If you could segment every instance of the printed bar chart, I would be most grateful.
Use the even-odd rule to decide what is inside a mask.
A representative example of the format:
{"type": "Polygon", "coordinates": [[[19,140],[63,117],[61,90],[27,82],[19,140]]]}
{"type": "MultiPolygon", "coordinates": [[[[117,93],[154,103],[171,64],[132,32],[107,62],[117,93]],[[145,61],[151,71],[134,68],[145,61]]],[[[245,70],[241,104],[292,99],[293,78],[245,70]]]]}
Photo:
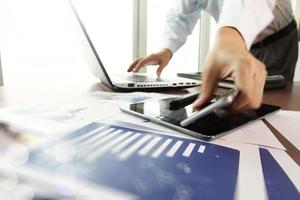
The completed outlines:
{"type": "Polygon", "coordinates": [[[279,200],[283,199],[296,200],[300,199],[300,195],[295,186],[284,171],[271,154],[268,150],[263,148],[259,148],[259,150],[261,161],[264,176],[266,188],[268,195],[269,200],[279,200]]]}
{"type": "Polygon", "coordinates": [[[127,192],[134,195],[139,199],[181,199],[185,200],[192,199],[233,199],[236,186],[239,163],[239,151],[229,148],[199,141],[171,136],[153,132],[137,130],[120,126],[97,123],[92,123],[76,131],[70,133],[42,147],[42,149],[35,149],[31,151],[28,164],[56,174],[56,169],[63,165],[73,165],[75,170],[74,176],[97,184],[127,192]],[[69,158],[67,163],[57,158],[57,151],[54,149],[61,149],[59,155],[64,154],[69,158]]]}

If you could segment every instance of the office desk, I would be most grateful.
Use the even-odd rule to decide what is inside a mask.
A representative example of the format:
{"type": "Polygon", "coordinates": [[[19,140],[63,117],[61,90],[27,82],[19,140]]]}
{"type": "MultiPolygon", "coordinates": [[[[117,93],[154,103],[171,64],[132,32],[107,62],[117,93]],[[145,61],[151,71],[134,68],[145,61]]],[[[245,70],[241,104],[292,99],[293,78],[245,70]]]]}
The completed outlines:
{"type": "MultiPolygon", "coordinates": [[[[78,84],[69,84],[65,86],[53,84],[53,85],[45,87],[1,87],[0,90],[0,108],[4,108],[10,106],[43,102],[44,103],[52,103],[56,101],[73,98],[79,95],[83,95],[89,92],[94,91],[105,91],[112,92],[109,88],[100,83],[82,83],[78,84]]],[[[281,89],[265,91],[264,96],[263,102],[265,103],[277,105],[281,106],[285,110],[293,110],[300,111],[300,82],[290,84],[286,87],[281,89]]],[[[264,120],[266,124],[277,138],[283,144],[287,150],[288,154],[300,165],[300,154],[297,148],[295,147],[288,141],[266,121],[264,120]]],[[[167,93],[178,94],[185,94],[189,91],[185,90],[180,90],[178,91],[167,91],[167,93]]],[[[188,90],[191,91],[196,91],[200,89],[196,87],[188,90]]]]}
{"type": "MultiPolygon", "coordinates": [[[[6,87],[0,88],[0,108],[4,108],[9,106],[29,104],[42,103],[52,103],[58,101],[75,97],[79,95],[83,95],[89,92],[94,91],[111,91],[110,89],[98,83],[91,83],[83,84],[79,84],[67,85],[63,87],[60,85],[56,85],[48,86],[43,88],[37,87],[6,87]]],[[[300,108],[299,104],[300,96],[300,83],[295,83],[297,84],[289,85],[287,88],[275,91],[269,91],[265,92],[264,101],[266,103],[276,103],[286,109],[299,110],[300,108]],[[275,96],[279,99],[273,99],[272,96],[275,96]]],[[[294,160],[299,161],[300,154],[294,149],[292,145],[281,136],[281,134],[273,130],[273,132],[285,146],[289,154],[294,160]]],[[[15,140],[3,133],[0,125],[0,151],[7,146],[7,145],[11,140],[15,140]]],[[[183,94],[187,92],[185,89],[181,91],[176,91],[176,93],[182,93],[183,94]]],[[[199,88],[188,89],[191,90],[198,90],[199,88]]],[[[168,91],[168,93],[175,93],[174,91],[168,91]]]]}
{"type": "MultiPolygon", "coordinates": [[[[43,86],[43,85],[31,87],[18,86],[10,87],[0,87],[0,108],[2,108],[13,105],[28,102],[38,102],[41,100],[46,103],[58,99],[63,99],[67,97],[69,98],[73,96],[85,94],[91,91],[103,91],[112,92],[109,88],[100,83],[87,82],[82,84],[77,83],[71,84],[65,85],[67,86],[53,84],[49,86],[43,86]]],[[[285,110],[291,110],[300,111],[300,81],[295,83],[288,84],[288,86],[282,89],[270,90],[264,92],[264,97],[263,102],[280,106],[285,110]]],[[[183,89],[178,91],[166,91],[166,93],[177,94],[186,94],[188,91],[183,89]]],[[[189,91],[197,91],[198,87],[189,89],[189,91]]]]}
{"type": "Polygon", "coordinates": [[[300,111],[300,82],[295,82],[297,83],[290,84],[285,88],[277,90],[273,90],[265,91],[264,95],[264,99],[263,102],[265,103],[277,105],[281,106],[283,110],[289,110],[300,111]]]}

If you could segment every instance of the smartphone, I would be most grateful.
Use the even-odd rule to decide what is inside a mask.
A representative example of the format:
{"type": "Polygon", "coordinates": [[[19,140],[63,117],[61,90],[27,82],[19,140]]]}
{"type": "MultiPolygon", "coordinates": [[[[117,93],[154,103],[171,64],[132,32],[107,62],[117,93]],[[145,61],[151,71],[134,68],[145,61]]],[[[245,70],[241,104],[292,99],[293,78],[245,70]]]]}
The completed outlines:
{"type": "Polygon", "coordinates": [[[202,117],[209,114],[210,113],[227,107],[233,103],[234,99],[238,96],[239,92],[239,89],[235,88],[230,90],[229,91],[219,98],[214,102],[200,110],[196,112],[189,117],[182,121],[181,121],[180,125],[185,127],[193,123],[198,120],[202,117]]]}

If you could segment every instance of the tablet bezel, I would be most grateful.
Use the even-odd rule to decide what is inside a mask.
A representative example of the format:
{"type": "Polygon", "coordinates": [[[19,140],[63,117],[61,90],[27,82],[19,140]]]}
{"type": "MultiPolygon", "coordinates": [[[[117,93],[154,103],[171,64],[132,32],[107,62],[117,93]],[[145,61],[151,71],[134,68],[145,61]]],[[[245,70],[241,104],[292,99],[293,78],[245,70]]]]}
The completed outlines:
{"type": "Polygon", "coordinates": [[[201,133],[190,130],[185,127],[178,126],[164,121],[162,120],[158,117],[156,115],[142,114],[134,110],[133,110],[129,108],[145,102],[140,102],[142,103],[137,103],[125,105],[120,106],[120,110],[131,115],[144,119],[145,119],[168,128],[170,128],[189,135],[199,139],[209,141],[219,138],[236,130],[240,128],[242,128],[248,125],[264,118],[279,111],[281,108],[278,106],[270,105],[266,104],[262,104],[260,109],[264,106],[270,106],[274,107],[275,110],[271,112],[261,116],[255,119],[251,120],[228,131],[221,132],[215,135],[208,135],[204,133],[201,133]]]}

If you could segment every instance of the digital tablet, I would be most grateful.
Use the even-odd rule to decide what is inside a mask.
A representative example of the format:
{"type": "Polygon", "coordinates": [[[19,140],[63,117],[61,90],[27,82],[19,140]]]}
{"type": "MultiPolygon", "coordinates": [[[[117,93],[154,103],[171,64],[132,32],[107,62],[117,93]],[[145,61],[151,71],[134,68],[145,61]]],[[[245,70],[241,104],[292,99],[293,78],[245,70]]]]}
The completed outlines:
{"type": "Polygon", "coordinates": [[[157,100],[144,102],[126,105],[121,106],[120,109],[124,112],[134,115],[141,118],[147,119],[155,123],[177,130],[181,132],[195,137],[201,139],[207,140],[211,140],[226,134],[253,121],[258,120],[270,114],[280,110],[280,107],[272,105],[264,104],[258,109],[254,110],[249,110],[241,112],[236,113],[232,113],[228,111],[223,110],[223,112],[212,112],[204,116],[192,123],[187,126],[181,126],[180,123],[194,114],[197,110],[193,110],[192,104],[182,107],[175,108],[170,109],[170,104],[175,98],[169,98],[171,99],[157,100]]]}

